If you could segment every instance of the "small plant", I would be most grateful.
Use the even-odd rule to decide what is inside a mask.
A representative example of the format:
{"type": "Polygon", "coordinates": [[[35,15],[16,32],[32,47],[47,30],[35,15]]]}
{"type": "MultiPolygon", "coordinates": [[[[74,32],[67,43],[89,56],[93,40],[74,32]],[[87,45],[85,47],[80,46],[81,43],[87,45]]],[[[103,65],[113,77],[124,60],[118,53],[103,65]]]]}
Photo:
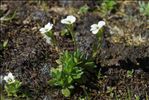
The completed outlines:
{"type": "Polygon", "coordinates": [[[7,76],[4,77],[5,82],[6,80],[5,91],[6,91],[8,96],[13,96],[17,97],[17,92],[18,94],[21,84],[21,82],[17,80],[15,80],[15,78],[10,71],[7,76]]]}
{"type": "Polygon", "coordinates": [[[135,95],[135,100],[140,100],[140,97],[137,95],[135,95]]]}
{"type": "Polygon", "coordinates": [[[2,55],[4,50],[8,47],[8,40],[6,40],[2,43],[0,43],[0,63],[2,59],[3,61],[3,59],[2,55]]]}
{"type": "Polygon", "coordinates": [[[140,13],[142,13],[144,15],[149,16],[149,2],[147,3],[146,3],[143,1],[139,1],[139,9],[140,13]]]}
{"type": "Polygon", "coordinates": [[[114,97],[114,92],[113,94],[114,88],[115,87],[107,87],[107,89],[106,93],[109,93],[110,95],[110,97],[114,97]]]}
{"type": "Polygon", "coordinates": [[[6,48],[8,44],[8,40],[5,40],[3,43],[3,48],[6,48]]]}
{"type": "Polygon", "coordinates": [[[127,77],[132,77],[134,72],[133,68],[132,70],[128,70],[127,73],[127,77]]]}
{"type": "Polygon", "coordinates": [[[43,36],[43,38],[45,38],[47,43],[52,45],[56,45],[56,40],[53,33],[51,29],[53,28],[53,23],[52,25],[49,21],[49,23],[44,26],[44,27],[39,30],[43,36]]]}
{"type": "Polygon", "coordinates": [[[113,11],[115,4],[116,6],[116,1],[114,0],[103,0],[103,1],[100,8],[99,9],[100,11],[103,15],[104,16],[108,15],[111,11],[112,9],[113,11]]]}
{"type": "Polygon", "coordinates": [[[71,16],[68,16],[64,19],[61,20],[61,23],[66,25],[64,30],[61,32],[62,36],[67,35],[71,35],[72,38],[75,43],[76,43],[75,38],[75,33],[73,31],[74,27],[73,24],[76,20],[76,17],[72,16],[74,15],[69,15],[71,16]]]}
{"type": "Polygon", "coordinates": [[[13,20],[16,16],[17,10],[15,10],[11,15],[10,12],[6,13],[3,17],[0,18],[0,21],[9,21],[13,20]]]}
{"type": "Polygon", "coordinates": [[[7,48],[8,44],[8,40],[6,40],[2,43],[0,43],[0,50],[2,53],[3,50],[7,48]]]}
{"type": "Polygon", "coordinates": [[[98,42],[98,45],[96,45],[93,47],[94,53],[93,51],[93,56],[94,58],[96,54],[98,49],[99,49],[101,45],[101,41],[103,36],[103,26],[105,26],[105,22],[103,21],[99,21],[98,24],[95,24],[91,25],[91,27],[90,31],[94,34],[95,34],[98,40],[97,44],[98,42]]]}
{"type": "Polygon", "coordinates": [[[89,8],[87,5],[85,5],[81,7],[80,8],[78,13],[81,14],[86,14],[88,12],[89,8]]]}
{"type": "Polygon", "coordinates": [[[85,59],[83,54],[78,50],[76,51],[72,53],[71,53],[67,51],[65,51],[65,52],[61,54],[60,58],[57,60],[56,61],[58,65],[58,67],[56,68],[52,68],[51,71],[52,79],[48,82],[51,84],[55,86],[59,86],[61,89],[61,93],[66,97],[70,96],[71,92],[70,91],[74,88],[74,84],[78,82],[76,81],[79,80],[82,76],[84,72],[85,68],[88,64],[92,64],[94,67],[94,63],[93,62],[89,62],[89,61],[85,59]]]}

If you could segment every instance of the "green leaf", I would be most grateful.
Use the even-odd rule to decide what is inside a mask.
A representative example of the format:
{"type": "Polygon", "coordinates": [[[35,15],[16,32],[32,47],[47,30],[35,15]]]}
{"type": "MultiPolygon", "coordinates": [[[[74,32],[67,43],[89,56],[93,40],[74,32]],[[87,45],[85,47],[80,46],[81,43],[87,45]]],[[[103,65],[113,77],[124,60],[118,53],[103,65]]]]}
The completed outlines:
{"type": "Polygon", "coordinates": [[[72,85],[67,88],[71,89],[74,89],[74,86],[72,85]]]}
{"type": "Polygon", "coordinates": [[[80,76],[84,73],[82,72],[79,73],[73,76],[73,79],[78,79],[82,77],[80,76]]]}
{"type": "Polygon", "coordinates": [[[56,80],[52,79],[48,81],[48,84],[52,85],[56,82],[54,81],[56,80]]]}
{"type": "Polygon", "coordinates": [[[3,44],[3,48],[5,48],[7,46],[8,42],[8,40],[5,40],[3,44]]]}
{"type": "Polygon", "coordinates": [[[74,57],[74,62],[77,63],[78,63],[78,59],[74,57]]]}
{"type": "Polygon", "coordinates": [[[68,29],[63,29],[61,32],[61,36],[65,36],[70,34],[69,33],[68,29]]]}
{"type": "Polygon", "coordinates": [[[50,31],[45,34],[49,37],[52,37],[53,36],[53,32],[51,31],[50,31]]]}
{"type": "Polygon", "coordinates": [[[70,84],[72,81],[73,80],[71,76],[69,76],[67,80],[68,80],[68,84],[70,84]]]}
{"type": "Polygon", "coordinates": [[[62,94],[66,97],[69,97],[70,95],[70,90],[67,88],[61,90],[62,94]]]}
{"type": "Polygon", "coordinates": [[[18,87],[20,87],[22,83],[20,81],[16,80],[14,84],[15,84],[15,88],[18,89],[20,88],[18,87]]]}
{"type": "Polygon", "coordinates": [[[88,12],[89,8],[87,5],[85,5],[81,7],[80,8],[78,13],[80,14],[84,14],[88,12]]]}
{"type": "Polygon", "coordinates": [[[18,92],[18,87],[16,88],[15,86],[17,85],[13,83],[11,84],[9,84],[5,85],[5,89],[7,93],[8,96],[16,96],[17,90],[18,92]]]}
{"type": "Polygon", "coordinates": [[[85,65],[88,66],[92,66],[93,65],[94,67],[94,62],[86,62],[85,65]]]}

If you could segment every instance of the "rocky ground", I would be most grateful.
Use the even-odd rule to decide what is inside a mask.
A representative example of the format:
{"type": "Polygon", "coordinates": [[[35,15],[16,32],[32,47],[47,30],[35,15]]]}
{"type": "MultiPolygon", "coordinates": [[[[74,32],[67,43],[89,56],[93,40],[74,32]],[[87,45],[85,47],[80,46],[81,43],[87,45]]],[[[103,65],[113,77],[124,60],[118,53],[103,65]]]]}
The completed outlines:
{"type": "MultiPolygon", "coordinates": [[[[148,17],[140,14],[138,8],[138,3],[134,1],[118,1],[117,5],[115,10],[108,15],[103,17],[97,9],[101,2],[102,1],[97,2],[96,0],[91,1],[87,0],[77,1],[73,0],[67,1],[68,0],[42,1],[31,1],[33,0],[25,1],[10,1],[2,0],[1,3],[0,15],[1,19],[0,38],[0,42],[1,46],[5,41],[9,41],[6,48],[0,48],[0,75],[6,75],[7,72],[11,71],[16,77],[19,80],[23,83],[22,90],[23,92],[27,92],[33,100],[65,100],[65,98],[61,95],[59,90],[48,85],[47,82],[50,78],[50,68],[56,66],[55,60],[58,59],[58,51],[46,43],[39,31],[39,29],[50,21],[54,24],[55,33],[59,33],[63,26],[60,22],[61,19],[68,15],[72,14],[77,17],[77,21],[75,24],[75,28],[78,47],[81,51],[85,52],[88,57],[92,51],[91,44],[96,42],[96,37],[89,31],[92,24],[96,23],[100,20],[105,20],[107,24],[104,28],[105,28],[104,36],[102,40],[102,47],[99,51],[97,55],[95,60],[97,67],[96,71],[100,71],[101,73],[100,77],[95,77],[93,73],[90,75],[88,84],[85,84],[81,87],[85,87],[86,91],[88,95],[91,100],[113,100],[118,97],[121,100],[125,100],[131,96],[130,99],[135,100],[135,96],[139,96],[141,100],[148,100],[149,96],[149,33],[149,28],[148,17]],[[79,14],[77,9],[86,4],[89,6],[88,12],[84,14],[79,14]],[[4,16],[10,16],[14,15],[15,13],[15,17],[8,19],[3,19],[4,16]],[[139,38],[133,38],[139,36],[140,34],[146,38],[142,40],[139,38]],[[132,74],[128,75],[131,70],[132,74]]],[[[60,50],[66,50],[73,51],[74,47],[72,42],[70,38],[57,35],[57,39],[59,44],[60,50]]],[[[67,99],[74,100],[78,100],[78,97],[84,96],[85,94],[83,90],[85,88],[78,87],[76,89],[71,97],[67,99]]],[[[1,89],[1,95],[5,94],[1,89]]]]}

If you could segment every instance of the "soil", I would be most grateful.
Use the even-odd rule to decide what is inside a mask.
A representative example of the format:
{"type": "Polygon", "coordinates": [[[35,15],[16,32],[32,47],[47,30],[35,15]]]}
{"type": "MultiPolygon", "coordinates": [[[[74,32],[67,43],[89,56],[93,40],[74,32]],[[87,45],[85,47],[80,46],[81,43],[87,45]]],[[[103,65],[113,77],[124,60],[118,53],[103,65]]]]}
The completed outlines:
{"type": "Polygon", "coordinates": [[[113,100],[117,97],[121,100],[127,99],[130,91],[131,99],[134,100],[135,96],[139,96],[140,100],[144,100],[149,98],[149,37],[148,33],[149,31],[149,24],[147,23],[148,17],[139,14],[138,8],[136,8],[137,3],[134,1],[130,2],[124,1],[119,1],[117,6],[117,10],[111,13],[107,17],[102,17],[95,9],[101,3],[94,0],[93,1],[87,0],[77,1],[73,0],[67,1],[68,0],[42,1],[31,1],[33,0],[25,1],[7,1],[3,0],[1,3],[0,18],[7,14],[12,15],[16,10],[16,14],[14,18],[10,20],[4,21],[1,20],[0,37],[0,45],[2,45],[4,41],[8,40],[8,44],[6,48],[0,48],[0,75],[5,75],[9,72],[12,72],[16,77],[19,80],[23,83],[22,90],[23,92],[27,92],[33,100],[63,100],[67,99],[72,100],[78,100],[78,97],[86,95],[85,90],[88,94],[91,100],[113,100]],[[47,82],[50,78],[50,67],[56,67],[56,63],[55,61],[59,56],[59,51],[58,51],[50,45],[46,43],[41,34],[38,30],[50,21],[54,24],[54,30],[59,44],[58,46],[61,51],[66,50],[73,51],[75,48],[71,39],[67,37],[63,37],[59,35],[60,31],[63,27],[59,20],[70,14],[74,14],[78,19],[75,24],[76,38],[77,42],[77,46],[79,50],[85,53],[87,57],[91,57],[92,50],[91,45],[97,41],[96,37],[90,31],[90,26],[94,23],[96,23],[100,20],[105,20],[108,24],[104,27],[105,29],[104,36],[102,40],[102,45],[100,50],[99,50],[95,60],[97,67],[93,72],[97,72],[93,74],[91,71],[88,77],[88,83],[76,88],[70,98],[64,98],[60,92],[60,90],[56,88],[50,87],[47,82]],[[141,34],[146,36],[146,42],[139,42],[133,41],[131,36],[134,32],[135,35],[141,34]],[[80,15],[77,13],[77,9],[86,4],[91,8],[86,14],[80,15]],[[99,78],[94,75],[99,71],[101,72],[101,76],[99,78]],[[133,71],[133,75],[128,77],[128,71],[133,71]],[[122,13],[126,15],[120,14],[122,13]],[[113,35],[113,33],[117,33],[113,35]]]}

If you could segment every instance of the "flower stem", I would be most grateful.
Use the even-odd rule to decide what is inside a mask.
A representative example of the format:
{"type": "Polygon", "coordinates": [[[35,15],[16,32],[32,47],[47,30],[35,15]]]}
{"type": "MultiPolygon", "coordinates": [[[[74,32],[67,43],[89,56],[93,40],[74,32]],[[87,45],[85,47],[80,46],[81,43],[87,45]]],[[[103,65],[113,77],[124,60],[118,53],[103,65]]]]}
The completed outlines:
{"type": "Polygon", "coordinates": [[[69,32],[71,36],[74,43],[74,46],[76,46],[76,42],[75,35],[73,31],[73,24],[69,25],[68,25],[67,29],[69,32]]]}

